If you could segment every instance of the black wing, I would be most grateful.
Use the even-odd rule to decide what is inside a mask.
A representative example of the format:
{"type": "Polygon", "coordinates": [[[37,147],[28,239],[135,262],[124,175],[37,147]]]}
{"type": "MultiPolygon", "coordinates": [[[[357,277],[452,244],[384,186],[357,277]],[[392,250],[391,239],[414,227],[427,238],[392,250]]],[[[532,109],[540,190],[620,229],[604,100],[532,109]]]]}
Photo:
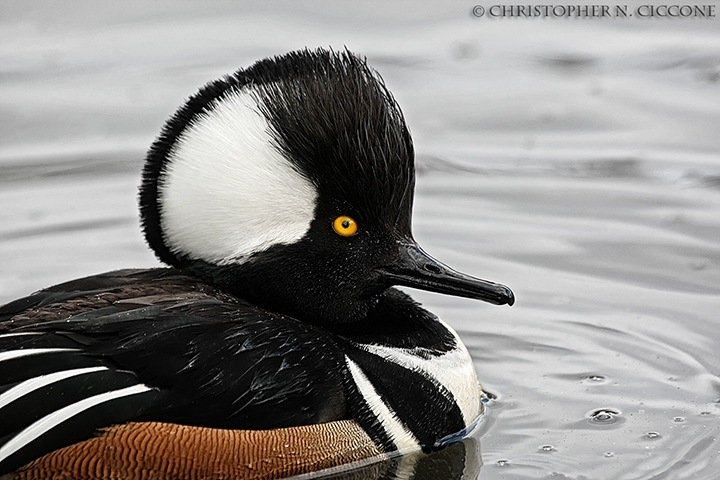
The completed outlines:
{"type": "Polygon", "coordinates": [[[55,287],[1,308],[7,316],[0,329],[0,476],[47,452],[92,436],[95,429],[131,420],[160,421],[219,428],[275,428],[331,421],[346,417],[342,378],[345,364],[335,344],[307,325],[227,298],[207,286],[171,270],[149,271],[85,278],[76,290],[55,287]],[[58,303],[84,305],[79,313],[51,321],[49,311],[61,309],[58,303]],[[139,296],[138,275],[165,289],[150,296],[139,296]],[[29,309],[16,308],[22,302],[35,305],[29,309]],[[104,303],[97,306],[96,298],[104,296],[104,303]],[[99,308],[87,309],[88,302],[99,308]],[[34,324],[32,318],[45,320],[34,324]],[[98,283],[108,284],[103,290],[98,283]]]}

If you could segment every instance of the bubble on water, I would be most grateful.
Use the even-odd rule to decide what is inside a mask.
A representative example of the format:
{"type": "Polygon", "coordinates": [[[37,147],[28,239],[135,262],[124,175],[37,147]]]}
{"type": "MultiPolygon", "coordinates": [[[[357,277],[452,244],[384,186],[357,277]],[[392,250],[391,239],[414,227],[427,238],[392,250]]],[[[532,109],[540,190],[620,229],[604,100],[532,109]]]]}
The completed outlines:
{"type": "Polygon", "coordinates": [[[589,415],[591,422],[601,424],[610,424],[614,423],[618,420],[618,416],[622,413],[618,410],[609,408],[605,408],[603,409],[599,409],[592,412],[589,415]]]}
{"type": "Polygon", "coordinates": [[[599,421],[607,421],[612,419],[614,415],[610,412],[604,411],[599,411],[594,414],[593,417],[594,418],[599,421]]]}
{"type": "Polygon", "coordinates": [[[645,433],[645,438],[650,439],[654,439],[661,438],[661,436],[658,432],[652,431],[645,433]]]}
{"type": "Polygon", "coordinates": [[[497,463],[498,467],[505,467],[510,465],[510,462],[507,460],[499,460],[497,463]]]}
{"type": "Polygon", "coordinates": [[[685,421],[685,418],[683,417],[678,416],[673,418],[673,421],[677,423],[680,423],[685,421]]]}
{"type": "Polygon", "coordinates": [[[608,382],[608,377],[604,375],[600,374],[593,373],[591,374],[587,374],[580,377],[580,382],[584,384],[602,384],[608,382]]]}
{"type": "Polygon", "coordinates": [[[552,452],[557,451],[554,446],[550,445],[544,445],[540,447],[540,450],[544,452],[552,452]]]}

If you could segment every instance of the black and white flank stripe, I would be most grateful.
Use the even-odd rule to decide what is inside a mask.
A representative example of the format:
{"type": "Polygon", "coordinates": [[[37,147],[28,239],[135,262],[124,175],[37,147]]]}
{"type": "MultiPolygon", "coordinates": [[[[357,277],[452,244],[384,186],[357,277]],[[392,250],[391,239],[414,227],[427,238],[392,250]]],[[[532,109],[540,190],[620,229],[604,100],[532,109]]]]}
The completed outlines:
{"type": "Polygon", "coordinates": [[[125,421],[136,415],[155,399],[157,392],[139,382],[133,374],[112,369],[97,359],[83,355],[80,349],[74,347],[77,343],[54,333],[29,332],[0,335],[0,474],[12,471],[42,454],[90,436],[96,427],[125,421]]]}

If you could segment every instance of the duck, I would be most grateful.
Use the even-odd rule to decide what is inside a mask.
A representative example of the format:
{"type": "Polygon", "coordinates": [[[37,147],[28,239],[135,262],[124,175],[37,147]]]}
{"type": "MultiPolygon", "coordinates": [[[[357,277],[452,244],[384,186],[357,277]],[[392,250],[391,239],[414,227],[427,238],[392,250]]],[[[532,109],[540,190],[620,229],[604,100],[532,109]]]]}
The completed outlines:
{"type": "Polygon", "coordinates": [[[208,84],[188,99],[167,121],[146,155],[139,195],[141,224],[147,243],[165,267],[120,270],[74,280],[44,289],[0,307],[0,476],[4,479],[281,478],[411,452],[432,453],[462,439],[482,415],[484,394],[468,351],[455,330],[396,287],[407,287],[510,306],[516,300],[510,288],[456,271],[427,254],[413,238],[411,224],[415,181],[414,148],[402,111],[380,75],[364,59],[347,50],[305,49],[264,59],[208,84]]]}

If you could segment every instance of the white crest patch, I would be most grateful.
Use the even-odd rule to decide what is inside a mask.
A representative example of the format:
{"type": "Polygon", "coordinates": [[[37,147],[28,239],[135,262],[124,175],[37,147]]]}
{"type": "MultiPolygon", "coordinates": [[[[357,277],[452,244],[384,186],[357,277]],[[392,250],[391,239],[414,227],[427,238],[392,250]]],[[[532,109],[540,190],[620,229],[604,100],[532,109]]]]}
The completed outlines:
{"type": "Polygon", "coordinates": [[[356,344],[361,348],[368,352],[422,375],[447,389],[453,396],[462,414],[466,426],[470,425],[482,413],[481,404],[481,397],[482,391],[470,355],[454,329],[438,319],[447,330],[454,336],[456,343],[456,348],[440,356],[431,356],[428,360],[411,349],[390,347],[381,345],[367,344],[356,344]]]}
{"type": "Polygon", "coordinates": [[[182,132],[169,156],[166,168],[158,183],[161,224],[165,242],[173,252],[217,264],[242,263],[249,255],[266,249],[273,245],[294,243],[305,235],[314,216],[317,195],[316,188],[274,147],[269,123],[261,112],[252,91],[244,89],[216,100],[207,113],[200,115],[182,132]]]}

